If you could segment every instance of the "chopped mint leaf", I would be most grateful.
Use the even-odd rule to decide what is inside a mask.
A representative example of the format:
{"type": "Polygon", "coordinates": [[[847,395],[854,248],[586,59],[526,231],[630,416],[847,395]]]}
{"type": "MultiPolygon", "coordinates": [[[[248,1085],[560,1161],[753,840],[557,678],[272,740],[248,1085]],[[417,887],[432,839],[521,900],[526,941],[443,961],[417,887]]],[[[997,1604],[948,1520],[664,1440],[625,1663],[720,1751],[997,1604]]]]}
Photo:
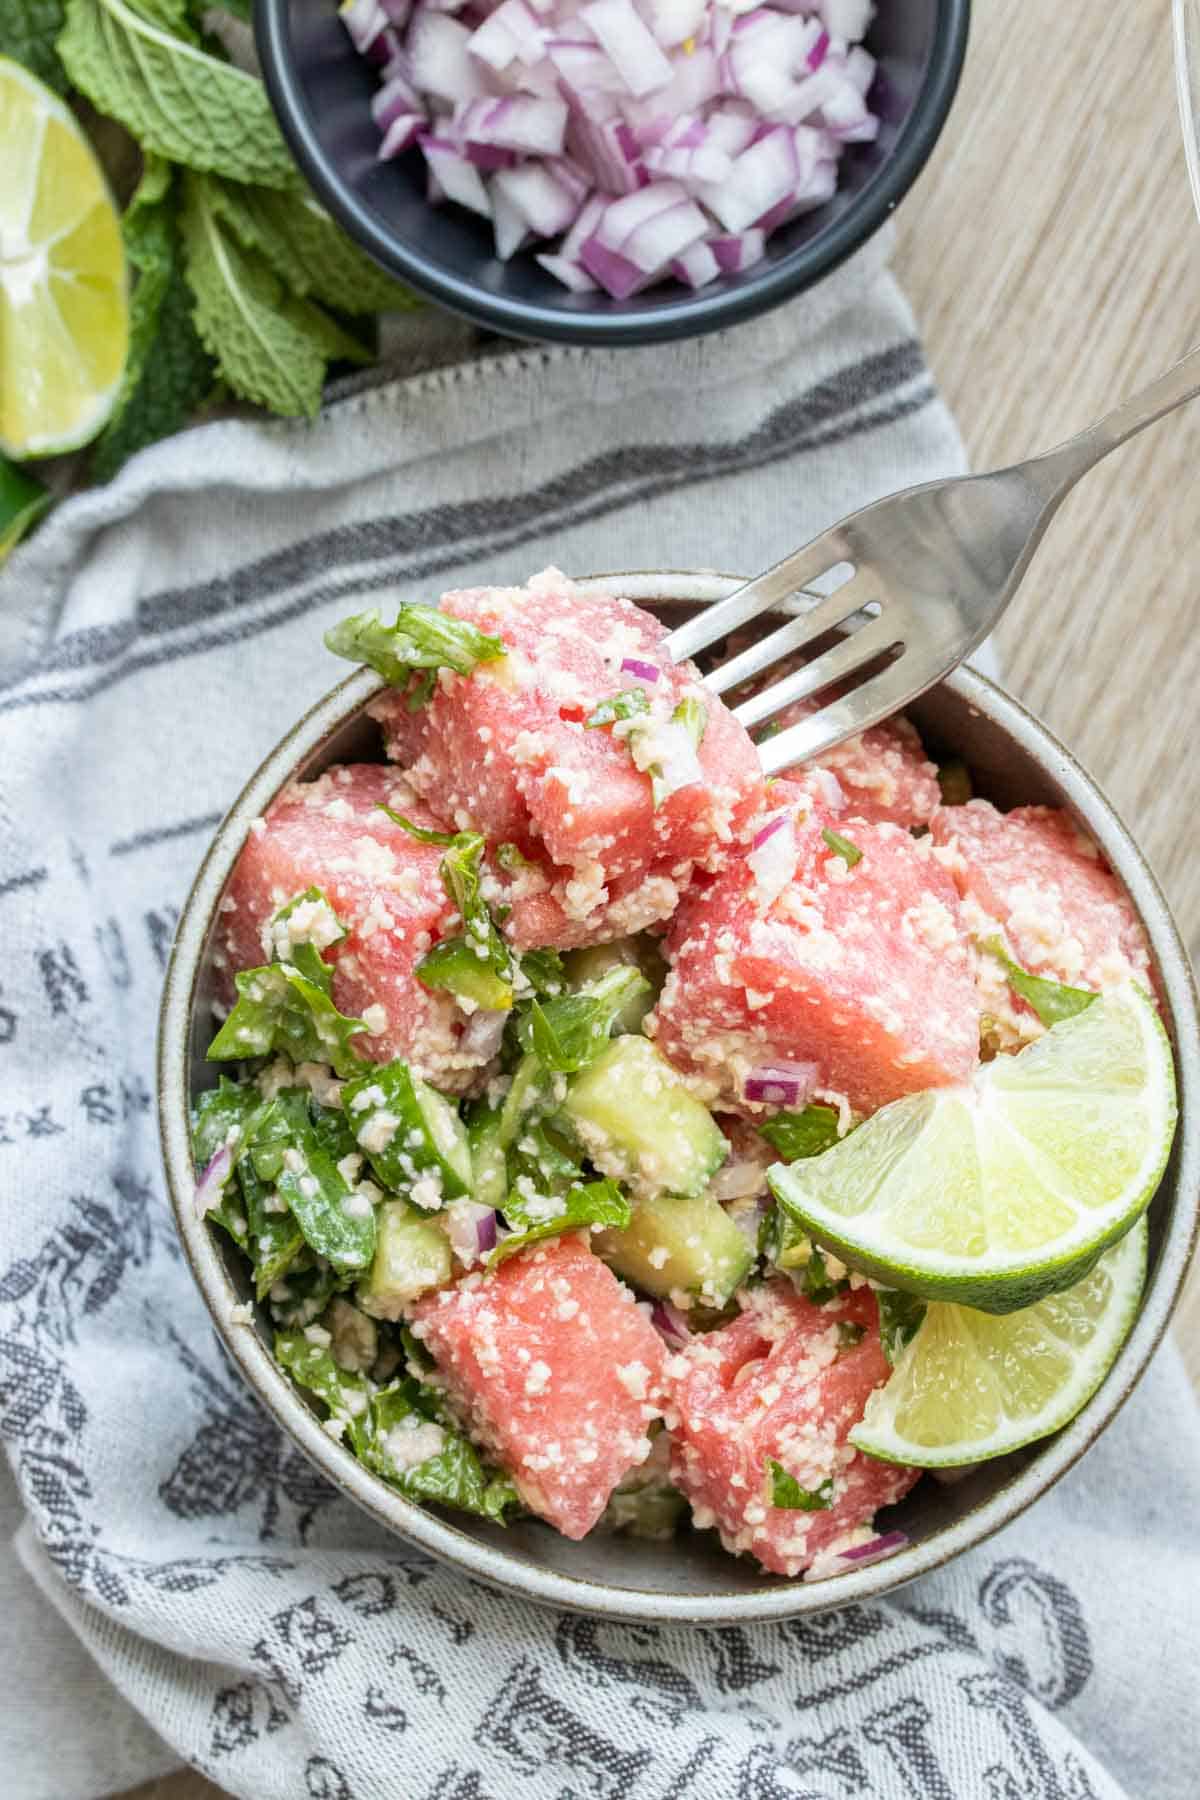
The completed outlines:
{"type": "Polygon", "coordinates": [[[837,1109],[821,1104],[812,1104],[799,1111],[781,1111],[758,1127],[759,1133],[786,1162],[819,1155],[838,1141],[839,1115],[837,1109]]]}
{"type": "Polygon", "coordinates": [[[394,623],[386,627],[374,610],[349,617],[325,632],[326,647],[341,658],[370,665],[389,685],[405,688],[414,670],[436,671],[444,668],[467,676],[481,663],[502,658],[506,653],[502,639],[481,633],[475,626],[428,605],[401,605],[394,623]]]}
{"type": "Polygon", "coordinates": [[[776,1508],[809,1512],[831,1509],[833,1501],[833,1478],[827,1478],[814,1490],[805,1489],[774,1458],[767,1458],[767,1471],[771,1505],[776,1508]]]}
{"type": "Polygon", "coordinates": [[[650,701],[644,689],[623,690],[600,702],[585,720],[586,728],[596,728],[606,726],[620,720],[626,720],[650,712],[650,701]]]}
{"type": "Polygon", "coordinates": [[[390,1190],[405,1195],[422,1176],[435,1178],[427,1187],[423,1211],[437,1211],[443,1194],[450,1198],[461,1196],[470,1188],[470,1157],[466,1135],[454,1104],[412,1073],[406,1061],[395,1060],[385,1065],[375,1066],[344,1085],[341,1115],[358,1148],[366,1153],[377,1178],[390,1190]]]}
{"type": "Polygon", "coordinates": [[[829,849],[844,860],[848,868],[853,868],[862,858],[863,852],[849,839],[826,827],[822,832],[822,838],[829,849]]]}
{"type": "Polygon", "coordinates": [[[440,866],[446,892],[463,921],[464,935],[442,941],[420,961],[414,972],[423,986],[451,991],[491,1010],[506,1010],[513,1005],[514,958],[494,921],[482,894],[481,867],[485,841],[479,833],[461,832],[454,835],[440,866]]]}
{"type": "Polygon", "coordinates": [[[968,766],[960,759],[954,758],[938,764],[937,775],[943,805],[963,805],[970,801],[973,795],[973,785],[968,766]]]}
{"type": "Polygon", "coordinates": [[[502,842],[495,851],[496,862],[506,873],[516,873],[533,865],[524,855],[516,844],[511,842],[502,842]]]}
{"type": "Polygon", "coordinates": [[[489,1268],[494,1267],[506,1257],[536,1242],[587,1226],[626,1227],[631,1219],[631,1206],[614,1180],[605,1178],[573,1187],[560,1197],[539,1193],[523,1194],[514,1187],[504,1205],[504,1215],[513,1229],[497,1246],[489,1258],[489,1268]]]}
{"type": "Polygon", "coordinates": [[[285,1152],[276,1184],[308,1246],[342,1275],[357,1274],[369,1268],[375,1251],[376,1221],[374,1209],[366,1195],[351,1190],[328,1151],[323,1148],[308,1111],[307,1098],[301,1090],[289,1090],[278,1098],[287,1104],[291,1141],[285,1152]]]}
{"type": "Polygon", "coordinates": [[[531,1052],[522,1058],[515,1071],[500,1112],[497,1134],[501,1148],[506,1149],[514,1142],[526,1118],[546,1106],[549,1096],[549,1083],[539,1058],[531,1052]]]}
{"type": "Polygon", "coordinates": [[[376,809],[381,811],[394,823],[403,829],[416,840],[428,845],[449,846],[454,844],[457,834],[419,826],[383,803],[376,803],[376,809]]]}
{"type": "Polygon", "coordinates": [[[574,1073],[593,1061],[607,1045],[614,1022],[629,1002],[649,990],[650,984],[634,965],[619,965],[581,991],[545,1001],[544,1005],[535,999],[518,1024],[518,1038],[523,1049],[535,1052],[545,1069],[557,1073],[574,1073]]]}
{"type": "Polygon", "coordinates": [[[1097,997],[1096,992],[1072,987],[1030,974],[1010,957],[1001,939],[996,936],[983,941],[982,948],[995,957],[1004,965],[1010,987],[1029,1004],[1043,1025],[1048,1027],[1079,1014],[1092,1004],[1097,997]]]}
{"type": "Polygon", "coordinates": [[[703,702],[693,696],[689,696],[682,700],[671,714],[672,722],[683,726],[694,748],[698,750],[703,740],[707,728],[708,712],[703,702]]]}
{"type": "Polygon", "coordinates": [[[295,964],[277,963],[241,972],[234,977],[239,999],[207,1051],[207,1060],[245,1060],[282,1051],[294,1061],[329,1062],[338,1074],[345,1077],[363,1066],[350,1046],[350,1039],[366,1030],[365,1022],[341,1014],[321,985],[304,974],[295,964]]]}
{"type": "Polygon", "coordinates": [[[894,1366],[903,1351],[916,1334],[926,1315],[926,1301],[900,1290],[878,1289],[877,1294],[882,1348],[889,1364],[894,1366]]]}
{"type": "Polygon", "coordinates": [[[818,1305],[822,1305],[844,1291],[848,1284],[845,1278],[833,1279],[829,1274],[824,1254],[812,1242],[804,1223],[791,1214],[786,1201],[777,1193],[774,1205],[764,1218],[760,1227],[757,1247],[760,1255],[777,1268],[790,1274],[797,1289],[818,1305]]]}
{"type": "Polygon", "coordinates": [[[565,976],[560,952],[550,949],[522,951],[520,959],[521,972],[529,986],[537,993],[554,996],[561,992],[565,983],[565,976]]]}

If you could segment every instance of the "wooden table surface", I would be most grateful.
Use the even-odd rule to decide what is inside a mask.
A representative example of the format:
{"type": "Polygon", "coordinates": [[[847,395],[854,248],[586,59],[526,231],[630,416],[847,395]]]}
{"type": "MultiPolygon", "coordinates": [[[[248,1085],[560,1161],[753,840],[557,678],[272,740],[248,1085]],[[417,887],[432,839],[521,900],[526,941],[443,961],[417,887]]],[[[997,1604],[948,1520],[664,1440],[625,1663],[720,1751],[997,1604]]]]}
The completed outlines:
{"type": "MultiPolygon", "coordinates": [[[[1001,465],[1071,434],[1200,340],[1200,231],[1188,189],[1174,98],[1169,0],[1107,8],[1079,0],[977,0],[971,46],[954,114],[928,167],[900,211],[896,270],[912,301],[935,374],[962,428],[974,467],[1001,465]]],[[[1196,718],[1200,671],[1200,553],[1190,539],[1200,508],[1200,413],[1200,407],[1156,427],[1094,472],[1061,511],[999,635],[1007,683],[1068,742],[1101,782],[1135,831],[1162,881],[1193,956],[1200,952],[1200,866],[1196,787],[1183,747],[1196,718]]],[[[135,1800],[218,1800],[218,1789],[189,1771],[139,1788],[135,1800]]],[[[1175,1329],[1200,1387],[1200,1272],[1192,1278],[1175,1329]]]]}

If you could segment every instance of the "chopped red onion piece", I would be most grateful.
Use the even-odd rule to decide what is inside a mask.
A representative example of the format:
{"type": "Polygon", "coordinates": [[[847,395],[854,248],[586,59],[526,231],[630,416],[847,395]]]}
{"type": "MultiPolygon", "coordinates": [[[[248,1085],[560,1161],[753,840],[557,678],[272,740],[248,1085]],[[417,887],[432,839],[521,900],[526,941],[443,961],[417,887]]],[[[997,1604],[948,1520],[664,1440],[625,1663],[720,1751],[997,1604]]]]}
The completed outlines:
{"type": "Polygon", "coordinates": [[[661,1299],[654,1301],[651,1310],[651,1322],[669,1344],[675,1347],[681,1347],[690,1341],[691,1334],[684,1314],[672,1302],[661,1299]]]}
{"type": "Polygon", "coordinates": [[[715,236],[709,241],[712,251],[721,271],[728,273],[741,272],[762,260],[765,253],[765,234],[761,229],[752,227],[744,232],[722,236],[715,236]]]}
{"type": "Polygon", "coordinates": [[[196,1211],[202,1218],[220,1202],[224,1187],[232,1171],[234,1158],[232,1145],[224,1144],[218,1148],[205,1167],[197,1183],[195,1194],[196,1211]]]}
{"type": "Polygon", "coordinates": [[[743,1086],[743,1097],[747,1102],[788,1108],[805,1105],[819,1077],[819,1070],[816,1064],[783,1061],[757,1068],[746,1077],[743,1086]]]}
{"type": "Polygon", "coordinates": [[[815,72],[823,63],[830,47],[830,38],[828,32],[821,29],[807,54],[806,61],[810,70],[815,72]]]}
{"type": "Polygon", "coordinates": [[[489,219],[491,215],[491,205],[480,173],[454,142],[423,133],[418,140],[431,174],[446,197],[489,219]]]}
{"type": "Polygon", "coordinates": [[[381,4],[390,24],[394,27],[397,32],[402,32],[409,22],[413,9],[413,0],[381,0],[381,4]]]}
{"type": "Polygon", "coordinates": [[[469,1268],[482,1260],[495,1245],[497,1234],[497,1216],[495,1210],[465,1198],[452,1201],[444,1207],[440,1215],[454,1256],[458,1262],[469,1268]]]}
{"type": "Polygon", "coordinates": [[[507,204],[531,233],[540,238],[554,237],[569,228],[578,214],[581,199],[568,189],[544,163],[528,162],[520,166],[497,174],[492,192],[502,194],[507,204]]]}
{"type": "Polygon", "coordinates": [[[633,674],[637,679],[651,683],[657,682],[660,678],[661,670],[659,666],[653,663],[635,658],[627,657],[620,663],[620,672],[633,674]]]}
{"type": "Polygon", "coordinates": [[[607,248],[597,236],[587,238],[580,248],[579,259],[584,269],[614,298],[625,299],[647,284],[651,277],[623,256],[607,248]]]}
{"type": "Polygon", "coordinates": [[[620,74],[629,92],[637,98],[665,86],[672,78],[672,67],[663,51],[636,11],[631,0],[592,0],[582,10],[580,17],[590,29],[620,74]]]}
{"type": "Polygon", "coordinates": [[[585,241],[592,236],[608,204],[603,195],[593,193],[583,206],[581,212],[560,246],[560,258],[578,266],[580,249],[585,241]]]}
{"type": "Polygon", "coordinates": [[[597,96],[604,93],[616,95],[627,91],[621,77],[604,51],[593,41],[549,39],[546,46],[546,55],[568,95],[589,114],[594,114],[597,96]]]}
{"type": "Polygon", "coordinates": [[[469,41],[470,53],[498,72],[505,70],[516,59],[529,63],[537,62],[544,53],[547,35],[545,28],[525,0],[503,0],[501,4],[476,28],[469,41]]]}
{"type": "Polygon", "coordinates": [[[385,161],[410,149],[417,143],[422,133],[427,130],[428,122],[424,114],[408,113],[395,116],[388,126],[377,153],[378,160],[385,161]]]}
{"type": "Polygon", "coordinates": [[[412,86],[403,75],[396,73],[389,75],[372,99],[371,108],[373,120],[382,133],[386,133],[394,121],[401,116],[411,116],[422,111],[420,100],[412,86]]]}
{"type": "Polygon", "coordinates": [[[832,37],[857,42],[864,37],[875,11],[873,0],[815,0],[815,7],[832,37]]]}
{"type": "Polygon", "coordinates": [[[895,1553],[908,1544],[909,1540],[905,1532],[895,1530],[880,1535],[865,1543],[838,1553],[839,1560],[856,1564],[877,1560],[895,1553]]]}
{"type": "Polygon", "coordinates": [[[761,828],[752,841],[752,850],[756,850],[787,823],[788,814],[781,813],[769,821],[766,825],[761,828]]]}
{"type": "Polygon", "coordinates": [[[485,1216],[478,1219],[476,1225],[477,1247],[481,1255],[487,1255],[496,1247],[497,1237],[497,1215],[494,1209],[490,1209],[485,1216]]]}
{"type": "Polygon", "coordinates": [[[420,91],[457,106],[486,93],[486,84],[478,63],[469,55],[468,46],[472,34],[460,21],[445,14],[431,13],[418,9],[410,26],[405,43],[411,82],[420,91]]]}
{"type": "Polygon", "coordinates": [[[643,10],[655,39],[665,49],[671,49],[697,37],[703,25],[708,6],[708,0],[643,0],[643,10]]]}
{"type": "Polygon", "coordinates": [[[785,127],[774,127],[733,161],[731,174],[723,184],[703,187],[700,196],[728,233],[736,233],[752,225],[795,188],[800,173],[793,133],[785,127]]]}
{"type": "Polygon", "coordinates": [[[380,65],[386,64],[400,46],[380,0],[343,0],[338,12],[350,36],[356,50],[370,62],[380,65]]]}
{"type": "Polygon", "coordinates": [[[877,66],[875,58],[860,44],[855,44],[849,50],[842,65],[845,78],[865,99],[871,88],[875,78],[877,66]]]}
{"type": "Polygon", "coordinates": [[[532,156],[557,155],[562,149],[567,120],[567,107],[563,101],[524,95],[513,95],[500,98],[477,99],[455,109],[452,124],[453,136],[463,145],[473,144],[505,149],[532,156]]]}
{"type": "Polygon", "coordinates": [[[720,277],[721,272],[708,242],[702,240],[688,247],[682,255],[672,260],[669,271],[679,280],[695,290],[720,277]]]}
{"type": "Polygon", "coordinates": [[[501,261],[507,261],[520,249],[531,241],[531,234],[527,220],[506,195],[496,178],[489,185],[489,197],[492,209],[493,230],[496,254],[501,261]]]}
{"type": "Polygon", "coordinates": [[[572,156],[588,173],[601,191],[597,196],[601,203],[601,214],[607,202],[607,196],[632,194],[644,185],[645,172],[640,161],[640,150],[628,125],[619,116],[598,121],[576,113],[571,120],[568,135],[568,146],[572,156]]]}
{"type": "Polygon", "coordinates": [[[599,285],[577,264],[570,261],[563,255],[538,254],[535,260],[550,274],[571,291],[577,293],[595,293],[599,285]]]}

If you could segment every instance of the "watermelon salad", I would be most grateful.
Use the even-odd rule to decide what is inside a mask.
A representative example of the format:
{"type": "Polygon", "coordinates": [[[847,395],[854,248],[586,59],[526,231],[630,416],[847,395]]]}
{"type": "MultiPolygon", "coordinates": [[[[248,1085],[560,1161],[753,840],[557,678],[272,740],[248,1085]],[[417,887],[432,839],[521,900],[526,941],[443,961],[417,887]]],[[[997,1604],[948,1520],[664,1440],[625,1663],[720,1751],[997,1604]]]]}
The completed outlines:
{"type": "Polygon", "coordinates": [[[599,1529],[659,1536],[715,1528],[724,1547],[783,1577],[825,1575],[887,1553],[904,1539],[885,1517],[922,1471],[856,1450],[849,1437],[905,1340],[905,1301],[806,1240],[772,1197],[768,1167],[822,1154],[888,1102],[954,1083],[1043,1033],[1038,994],[1152,980],[1146,935],[1113,874],[1067,816],[1040,806],[1003,814],[971,793],[962,765],[935,766],[906,720],[884,724],[786,779],[764,781],[753,742],[692,665],[671,663],[659,621],[620,596],[585,595],[552,569],[520,588],[464,590],[400,609],[394,625],[362,613],[327,633],[329,648],[380,673],[378,760],[337,766],[286,787],[250,830],[217,915],[218,1026],[208,1056],[225,1069],[194,1106],[198,1208],[238,1246],[279,1362],[320,1411],[329,1437],[403,1494],[502,1522],[530,1513],[573,1540],[599,1529]]]}

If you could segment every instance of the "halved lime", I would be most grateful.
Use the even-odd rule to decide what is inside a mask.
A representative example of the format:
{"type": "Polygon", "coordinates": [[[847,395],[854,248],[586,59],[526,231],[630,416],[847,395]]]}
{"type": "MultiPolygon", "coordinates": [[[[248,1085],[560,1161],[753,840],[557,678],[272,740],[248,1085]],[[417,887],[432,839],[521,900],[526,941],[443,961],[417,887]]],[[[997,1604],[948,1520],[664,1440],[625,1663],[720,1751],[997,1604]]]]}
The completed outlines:
{"type": "Polygon", "coordinates": [[[0,450],[17,460],[71,449],[91,438],[106,421],[118,392],[128,348],[127,272],[120,223],[99,165],[70,108],[19,64],[0,57],[0,357],[0,450]]]}
{"type": "Polygon", "coordinates": [[[1029,1308],[1000,1317],[957,1305],[931,1303],[916,1335],[902,1353],[888,1382],[869,1397],[862,1421],[850,1432],[850,1441],[861,1450],[885,1460],[930,1467],[972,1463],[1001,1455],[1065,1426],[1093,1394],[1116,1357],[1136,1314],[1145,1276],[1148,1229],[1144,1218],[1076,1285],[1029,1308]]]}
{"type": "Polygon", "coordinates": [[[969,1086],[925,1091],[884,1108],[822,1155],[768,1171],[779,1204],[820,1244],[889,1287],[997,1313],[1010,1313],[1073,1286],[1137,1219],[1157,1189],[1171,1146],[1177,1112],[1172,1051],[1153,1003],[1131,982],[1102,994],[1086,1011],[1059,1023],[1019,1053],[983,1065],[969,1086]]]}

